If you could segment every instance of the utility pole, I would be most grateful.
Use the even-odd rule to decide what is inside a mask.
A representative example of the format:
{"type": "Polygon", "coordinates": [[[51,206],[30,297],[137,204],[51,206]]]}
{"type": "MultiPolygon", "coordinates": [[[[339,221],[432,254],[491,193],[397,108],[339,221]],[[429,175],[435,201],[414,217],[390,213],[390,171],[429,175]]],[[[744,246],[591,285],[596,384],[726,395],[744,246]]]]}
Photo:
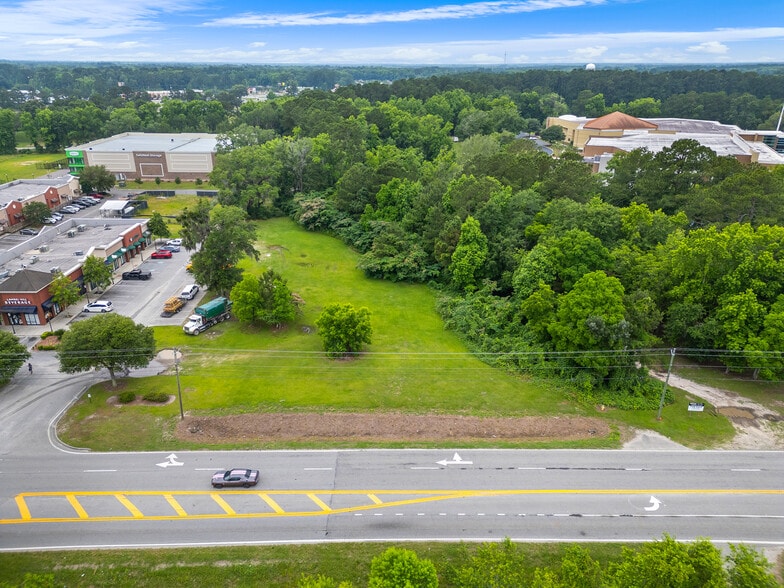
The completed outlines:
{"type": "Polygon", "coordinates": [[[175,370],[177,385],[177,393],[178,397],[181,420],[184,420],[183,402],[182,401],[181,386],[179,374],[179,368],[178,349],[174,347],[174,362],[175,370]]]}
{"type": "Polygon", "coordinates": [[[668,368],[665,380],[663,384],[659,407],[658,409],[657,420],[662,420],[662,411],[669,379],[671,373],[675,355],[676,349],[671,347],[670,354],[670,359],[668,368]]]}

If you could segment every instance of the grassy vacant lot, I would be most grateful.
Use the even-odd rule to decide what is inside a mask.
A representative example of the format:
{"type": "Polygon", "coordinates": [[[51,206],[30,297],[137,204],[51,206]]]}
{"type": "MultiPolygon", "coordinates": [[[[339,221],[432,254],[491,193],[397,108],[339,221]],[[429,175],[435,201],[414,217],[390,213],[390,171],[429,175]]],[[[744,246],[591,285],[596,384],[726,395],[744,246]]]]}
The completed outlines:
{"type": "MultiPolygon", "coordinates": [[[[486,416],[573,415],[601,416],[613,422],[654,429],[682,443],[703,448],[731,437],[733,428],[724,417],[688,412],[684,398],[666,409],[663,421],[657,423],[654,412],[636,413],[609,411],[604,413],[570,402],[568,388],[556,381],[535,381],[492,368],[472,356],[454,333],[446,331],[435,309],[436,294],[426,286],[394,283],[368,279],[356,268],[357,255],[331,236],[306,232],[288,219],[276,219],[259,223],[257,249],[262,253],[259,262],[247,261],[245,270],[256,272],[269,265],[285,276],[291,289],[303,298],[306,303],[299,321],[280,330],[246,326],[235,322],[223,323],[197,337],[186,336],[178,326],[155,328],[159,348],[178,348],[181,352],[180,381],[184,407],[190,414],[213,415],[265,411],[397,411],[413,413],[442,413],[486,416]],[[321,354],[321,342],[312,325],[325,305],[334,302],[346,302],[371,309],[374,341],[363,356],[348,360],[328,360],[321,354]]],[[[62,438],[69,443],[101,450],[189,448],[189,444],[171,439],[171,431],[179,416],[179,405],[115,407],[105,401],[116,392],[100,384],[91,390],[92,402],[83,399],[67,414],[68,431],[62,438]]],[[[122,385],[140,395],[150,391],[178,391],[174,374],[147,378],[128,378],[122,385]]],[[[584,447],[618,447],[618,436],[570,445],[584,447]]]]}
{"type": "Polygon", "coordinates": [[[0,155],[0,184],[17,179],[29,179],[38,177],[44,175],[50,171],[37,165],[37,164],[50,163],[65,159],[64,153],[44,154],[34,154],[12,155],[0,155]]]}

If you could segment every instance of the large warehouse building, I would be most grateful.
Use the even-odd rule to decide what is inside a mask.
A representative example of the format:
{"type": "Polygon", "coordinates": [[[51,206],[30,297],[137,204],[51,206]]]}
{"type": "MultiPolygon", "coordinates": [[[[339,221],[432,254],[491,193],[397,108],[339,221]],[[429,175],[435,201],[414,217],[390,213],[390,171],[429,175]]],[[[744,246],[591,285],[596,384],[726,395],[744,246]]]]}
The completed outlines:
{"type": "Polygon", "coordinates": [[[151,180],[158,178],[165,181],[206,179],[214,166],[217,142],[217,135],[202,133],[125,133],[65,149],[70,172],[77,177],[85,166],[102,166],[115,175],[119,182],[138,179],[151,180]]]}

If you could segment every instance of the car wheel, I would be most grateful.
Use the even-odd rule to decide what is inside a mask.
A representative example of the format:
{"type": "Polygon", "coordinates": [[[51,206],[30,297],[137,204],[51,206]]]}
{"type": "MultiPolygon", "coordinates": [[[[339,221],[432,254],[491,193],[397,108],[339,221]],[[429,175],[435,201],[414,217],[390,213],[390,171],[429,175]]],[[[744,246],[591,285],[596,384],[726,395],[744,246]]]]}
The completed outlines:
{"type": "Polygon", "coordinates": [[[249,488],[251,485],[248,483],[244,483],[243,486],[245,488],[249,488]]]}
{"type": "Polygon", "coordinates": [[[221,484],[214,484],[212,485],[216,488],[220,488],[219,489],[223,487],[223,485],[221,484]]]}

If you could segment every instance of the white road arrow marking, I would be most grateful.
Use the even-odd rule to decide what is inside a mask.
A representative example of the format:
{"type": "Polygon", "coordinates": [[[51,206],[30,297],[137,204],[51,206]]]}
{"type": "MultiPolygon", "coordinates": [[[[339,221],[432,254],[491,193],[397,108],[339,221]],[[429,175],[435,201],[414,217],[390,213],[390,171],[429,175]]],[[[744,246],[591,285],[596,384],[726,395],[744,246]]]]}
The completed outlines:
{"type": "Polygon", "coordinates": [[[156,464],[158,466],[164,468],[171,466],[183,466],[184,463],[176,461],[177,457],[175,454],[170,454],[167,458],[168,461],[156,464]]]}
{"type": "Polygon", "coordinates": [[[651,496],[650,499],[651,505],[643,508],[645,509],[643,510],[650,511],[654,511],[658,510],[661,504],[662,504],[660,500],[653,496],[651,496]]]}
{"type": "Polygon", "coordinates": [[[446,459],[435,462],[443,466],[452,465],[471,465],[474,463],[471,461],[465,461],[460,457],[458,453],[455,453],[451,461],[446,459]]]}

